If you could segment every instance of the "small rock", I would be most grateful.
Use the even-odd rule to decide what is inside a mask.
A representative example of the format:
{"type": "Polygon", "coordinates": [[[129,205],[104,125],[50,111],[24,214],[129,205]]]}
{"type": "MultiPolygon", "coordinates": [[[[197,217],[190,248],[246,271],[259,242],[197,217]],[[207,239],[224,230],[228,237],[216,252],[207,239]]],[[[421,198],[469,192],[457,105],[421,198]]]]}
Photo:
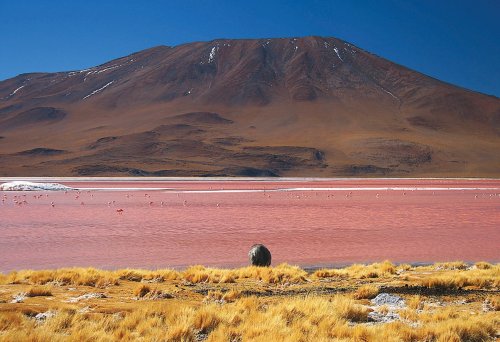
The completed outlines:
{"type": "Polygon", "coordinates": [[[403,298],[396,295],[394,295],[386,293],[381,293],[371,300],[372,305],[379,306],[386,305],[390,307],[394,307],[403,308],[406,306],[405,302],[403,298]]]}
{"type": "Polygon", "coordinates": [[[143,280],[140,282],[147,283],[160,283],[164,282],[164,279],[160,277],[156,277],[158,278],[154,278],[149,280],[143,280]]]}
{"type": "Polygon", "coordinates": [[[200,331],[201,332],[198,332],[195,336],[196,341],[204,341],[208,339],[208,334],[200,331]]]}
{"type": "Polygon", "coordinates": [[[174,298],[174,296],[168,293],[158,292],[160,293],[156,293],[151,296],[151,299],[155,300],[160,299],[170,299],[174,298]]]}
{"type": "Polygon", "coordinates": [[[77,311],[77,312],[82,314],[85,313],[90,312],[92,309],[88,306],[86,306],[82,308],[77,311]]]}
{"type": "Polygon", "coordinates": [[[482,304],[482,308],[483,312],[495,311],[495,309],[492,304],[488,299],[485,299],[483,303],[482,304]]]}
{"type": "Polygon", "coordinates": [[[251,265],[256,266],[270,266],[271,262],[271,254],[270,252],[264,245],[260,244],[256,244],[255,246],[254,244],[248,254],[251,265]]]}
{"type": "Polygon", "coordinates": [[[405,307],[407,307],[403,298],[396,295],[385,293],[381,293],[371,300],[371,302],[373,311],[368,314],[368,318],[373,322],[378,323],[386,323],[396,321],[401,321],[399,314],[394,311],[405,307]],[[385,306],[387,310],[381,311],[379,307],[385,306]]]}
{"type": "Polygon", "coordinates": [[[37,322],[41,322],[46,320],[47,319],[52,317],[55,316],[55,312],[50,311],[46,311],[48,312],[39,313],[34,316],[36,317],[34,317],[37,322]]]}
{"type": "Polygon", "coordinates": [[[125,316],[123,312],[117,312],[112,315],[112,318],[116,321],[122,320],[125,316]]]}
{"type": "Polygon", "coordinates": [[[88,294],[84,294],[78,297],[75,297],[69,298],[67,302],[71,303],[75,303],[80,301],[81,300],[96,299],[103,298],[107,298],[107,296],[103,293],[86,293],[88,294]]]}
{"type": "Polygon", "coordinates": [[[21,303],[27,298],[26,293],[19,293],[15,295],[14,294],[12,302],[10,303],[21,303]]]}
{"type": "Polygon", "coordinates": [[[388,312],[384,314],[384,313],[376,311],[371,311],[373,312],[368,313],[368,318],[373,321],[375,322],[382,323],[386,323],[400,320],[400,317],[398,313],[392,311],[388,311],[388,312]]]}

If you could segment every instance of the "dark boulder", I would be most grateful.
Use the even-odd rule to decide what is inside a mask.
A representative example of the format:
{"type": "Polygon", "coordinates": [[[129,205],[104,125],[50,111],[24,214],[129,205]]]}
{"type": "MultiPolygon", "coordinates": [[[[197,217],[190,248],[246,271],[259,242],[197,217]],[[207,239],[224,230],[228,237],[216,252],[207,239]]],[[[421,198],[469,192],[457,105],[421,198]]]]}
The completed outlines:
{"type": "Polygon", "coordinates": [[[270,252],[264,245],[260,244],[256,244],[255,246],[254,244],[248,254],[250,263],[254,266],[270,266],[271,262],[271,254],[270,252]]]}

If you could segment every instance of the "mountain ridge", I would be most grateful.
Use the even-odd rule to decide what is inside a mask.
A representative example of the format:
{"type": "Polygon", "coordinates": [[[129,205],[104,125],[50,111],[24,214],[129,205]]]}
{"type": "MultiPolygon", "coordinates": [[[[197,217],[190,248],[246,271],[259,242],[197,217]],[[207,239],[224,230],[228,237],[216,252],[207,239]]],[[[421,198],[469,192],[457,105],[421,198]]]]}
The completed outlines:
{"type": "Polygon", "coordinates": [[[335,37],[308,36],[301,38],[223,39],[149,48],[87,69],[53,73],[28,73],[0,82],[0,157],[3,175],[125,175],[129,174],[210,175],[235,176],[259,174],[281,176],[498,176],[500,162],[495,149],[500,143],[500,100],[494,96],[479,93],[446,83],[387,60],[335,37]],[[65,150],[65,154],[25,155],[19,151],[65,150]],[[92,150],[85,148],[91,145],[100,146],[92,150]]]}

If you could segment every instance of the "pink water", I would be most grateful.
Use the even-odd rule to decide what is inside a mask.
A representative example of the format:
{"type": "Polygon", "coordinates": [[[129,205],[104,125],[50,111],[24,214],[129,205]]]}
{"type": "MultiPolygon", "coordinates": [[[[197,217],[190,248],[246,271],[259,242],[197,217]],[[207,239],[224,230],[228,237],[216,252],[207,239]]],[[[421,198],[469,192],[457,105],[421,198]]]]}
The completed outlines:
{"type": "Polygon", "coordinates": [[[0,271],[31,268],[35,269],[74,266],[90,266],[102,268],[139,267],[179,267],[195,264],[222,266],[238,266],[247,264],[247,252],[253,243],[263,243],[271,250],[274,264],[285,262],[304,266],[335,265],[356,262],[370,262],[388,259],[395,262],[475,261],[484,260],[494,262],[500,261],[500,180],[398,180],[373,179],[367,180],[279,181],[99,181],[60,181],[66,185],[88,189],[78,192],[0,192],[0,271]],[[296,188],[333,188],[328,190],[296,190],[296,188]],[[255,192],[226,192],[236,190],[267,190],[255,192]]]}

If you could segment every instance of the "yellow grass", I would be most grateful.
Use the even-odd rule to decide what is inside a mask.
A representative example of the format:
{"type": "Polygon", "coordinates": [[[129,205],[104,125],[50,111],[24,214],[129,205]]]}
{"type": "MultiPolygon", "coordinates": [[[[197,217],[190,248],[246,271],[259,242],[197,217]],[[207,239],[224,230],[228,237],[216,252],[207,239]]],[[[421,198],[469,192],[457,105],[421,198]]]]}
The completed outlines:
{"type": "Polygon", "coordinates": [[[181,272],[169,269],[152,271],[128,269],[113,271],[98,270],[93,268],[66,268],[55,270],[27,270],[16,272],[12,272],[6,275],[0,274],[0,284],[49,284],[62,285],[82,285],[102,288],[119,284],[123,280],[139,282],[144,281],[161,283],[166,281],[183,280],[193,283],[233,283],[240,279],[253,279],[272,284],[299,283],[304,281],[307,273],[298,267],[286,264],[282,264],[275,267],[258,267],[252,266],[236,269],[222,269],[208,268],[199,265],[190,267],[181,272]]]}
{"type": "MultiPolygon", "coordinates": [[[[328,278],[332,277],[343,278],[355,278],[359,279],[370,278],[378,278],[384,276],[394,275],[397,271],[397,267],[389,261],[385,261],[381,263],[376,263],[369,265],[355,264],[345,268],[341,269],[327,270],[329,269],[322,269],[314,272],[313,277],[318,278],[328,278]]],[[[406,268],[406,265],[402,265],[401,269],[406,268]]]]}
{"type": "Polygon", "coordinates": [[[485,262],[477,262],[475,265],[476,268],[481,269],[490,269],[494,267],[492,264],[485,262]]]}
{"type": "Polygon", "coordinates": [[[193,283],[233,283],[241,279],[253,279],[272,284],[285,283],[299,283],[304,281],[307,273],[298,267],[292,266],[286,264],[282,264],[275,267],[257,267],[253,266],[237,269],[219,269],[207,268],[203,266],[194,266],[190,267],[180,274],[181,278],[193,283]]]}
{"type": "Polygon", "coordinates": [[[459,261],[454,261],[456,262],[437,263],[434,264],[434,268],[436,269],[453,270],[465,270],[469,267],[468,266],[466,263],[459,261]]]}
{"type": "Polygon", "coordinates": [[[134,294],[137,297],[143,297],[151,291],[150,287],[146,285],[142,284],[135,289],[134,294]]]}
{"type": "Polygon", "coordinates": [[[422,296],[418,295],[414,295],[416,296],[413,296],[407,300],[407,304],[409,308],[415,310],[422,309],[423,305],[423,303],[422,296]]]}
{"type": "Polygon", "coordinates": [[[500,295],[496,294],[498,295],[492,295],[487,297],[485,301],[492,309],[496,311],[500,311],[500,295]]]}
{"type": "Polygon", "coordinates": [[[356,291],[353,295],[354,299],[371,299],[375,297],[376,297],[379,292],[379,288],[377,286],[371,285],[364,285],[359,288],[356,291]]]}
{"type": "Polygon", "coordinates": [[[247,267],[236,269],[217,269],[195,266],[182,271],[164,270],[131,270],[104,271],[92,269],[70,269],[14,272],[0,277],[0,341],[302,341],[485,341],[494,340],[500,325],[498,287],[499,265],[491,264],[462,268],[459,263],[414,267],[383,262],[370,265],[354,265],[341,269],[324,269],[309,274],[300,268],[288,265],[267,268],[247,267]],[[388,306],[371,307],[369,299],[386,290],[399,289],[393,293],[404,297],[407,307],[396,310],[402,319],[387,323],[370,322],[369,312],[373,310],[380,314],[389,314],[393,309],[388,306]],[[95,287],[107,297],[72,300],[88,293],[96,293],[95,287]],[[13,296],[20,293],[35,294],[19,303],[10,303],[13,296]],[[56,315],[43,319],[35,319],[35,314],[49,311],[56,315]],[[414,288],[419,293],[399,294],[414,288]],[[486,302],[490,311],[482,311],[486,302]],[[463,292],[470,287],[476,292],[463,292]]]}
{"type": "Polygon", "coordinates": [[[31,287],[26,294],[26,296],[30,297],[43,296],[52,296],[52,292],[51,292],[50,288],[46,287],[31,287]]]}
{"type": "Polygon", "coordinates": [[[490,288],[498,288],[500,285],[500,267],[496,266],[488,268],[479,268],[466,270],[458,273],[455,271],[443,271],[438,274],[424,278],[419,283],[424,286],[429,288],[444,289],[455,289],[467,287],[490,288]]]}

